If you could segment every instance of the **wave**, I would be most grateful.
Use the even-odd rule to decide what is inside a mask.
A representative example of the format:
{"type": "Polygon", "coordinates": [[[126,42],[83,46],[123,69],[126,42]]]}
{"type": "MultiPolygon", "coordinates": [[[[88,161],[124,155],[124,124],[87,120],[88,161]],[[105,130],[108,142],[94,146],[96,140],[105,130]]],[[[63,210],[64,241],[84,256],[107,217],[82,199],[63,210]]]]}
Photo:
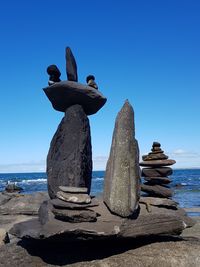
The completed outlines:
{"type": "Polygon", "coordinates": [[[37,179],[33,179],[23,180],[19,182],[21,183],[34,183],[43,182],[47,182],[47,179],[45,178],[41,178],[37,179]]]}
{"type": "Polygon", "coordinates": [[[182,182],[181,185],[183,186],[187,186],[189,184],[182,182]]]}
{"type": "Polygon", "coordinates": [[[105,179],[102,177],[95,177],[91,180],[96,181],[103,181],[105,179]]]}

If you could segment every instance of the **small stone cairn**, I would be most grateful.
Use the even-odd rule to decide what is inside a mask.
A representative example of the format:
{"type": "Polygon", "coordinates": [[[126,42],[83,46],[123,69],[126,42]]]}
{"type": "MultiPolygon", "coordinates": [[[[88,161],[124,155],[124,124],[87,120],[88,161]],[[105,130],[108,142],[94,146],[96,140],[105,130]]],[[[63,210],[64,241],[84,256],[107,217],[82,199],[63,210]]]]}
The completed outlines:
{"type": "Polygon", "coordinates": [[[142,156],[143,162],[140,162],[140,166],[145,167],[147,167],[142,169],[142,176],[144,177],[145,183],[141,185],[141,190],[147,193],[148,193],[149,196],[165,198],[169,198],[172,197],[172,191],[167,185],[172,181],[167,177],[172,174],[173,170],[169,167],[166,167],[176,163],[176,161],[171,159],[168,159],[168,156],[164,154],[164,152],[161,148],[161,144],[158,142],[153,142],[152,148],[150,154],[142,156]]]}
{"type": "Polygon", "coordinates": [[[53,205],[52,211],[55,216],[56,219],[63,221],[72,222],[72,223],[83,222],[87,221],[88,222],[93,222],[97,220],[97,213],[88,208],[98,206],[98,202],[93,198],[93,200],[90,195],[87,194],[88,190],[86,187],[75,187],[59,186],[60,192],[59,190],[56,194],[57,198],[51,200],[51,204],[53,205]]]}

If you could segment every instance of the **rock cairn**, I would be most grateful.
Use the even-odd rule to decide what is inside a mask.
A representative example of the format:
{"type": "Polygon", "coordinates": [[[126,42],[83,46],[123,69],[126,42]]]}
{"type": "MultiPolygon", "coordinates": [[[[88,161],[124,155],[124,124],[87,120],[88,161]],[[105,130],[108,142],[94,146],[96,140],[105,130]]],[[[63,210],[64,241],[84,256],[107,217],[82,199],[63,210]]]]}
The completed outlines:
{"type": "Polygon", "coordinates": [[[148,193],[149,196],[165,198],[169,198],[172,197],[172,191],[168,186],[168,184],[172,181],[167,177],[173,173],[172,168],[168,167],[166,167],[176,163],[175,160],[169,159],[168,160],[168,156],[164,154],[164,152],[161,148],[161,144],[158,142],[153,142],[152,148],[150,154],[142,156],[143,162],[140,162],[140,166],[144,167],[146,167],[142,169],[142,176],[144,177],[145,183],[141,185],[141,190],[147,193],[148,193]]]}
{"type": "MultiPolygon", "coordinates": [[[[126,101],[116,118],[109,159],[107,163],[103,199],[100,195],[96,198],[90,196],[90,190],[92,174],[92,155],[90,129],[89,121],[87,116],[95,113],[105,104],[106,99],[97,89],[94,76],[90,75],[87,79],[88,85],[78,83],[77,67],[76,62],[71,50],[67,47],[66,52],[67,62],[66,66],[68,81],[61,81],[53,76],[55,69],[50,68],[50,86],[43,89],[55,109],[65,114],[52,140],[47,159],[48,192],[51,199],[43,201],[38,211],[38,217],[25,222],[21,222],[13,226],[10,233],[20,238],[29,238],[40,240],[60,242],[74,240],[94,240],[111,239],[115,240],[125,238],[129,239],[139,237],[148,239],[155,235],[172,234],[180,234],[184,228],[192,226],[193,222],[186,216],[184,211],[178,208],[176,203],[170,199],[146,197],[140,198],[140,178],[139,155],[138,143],[135,137],[134,112],[130,103],[126,101]]],[[[143,161],[140,165],[148,167],[142,170],[148,185],[143,185],[142,190],[146,186],[150,193],[153,187],[154,195],[170,196],[169,192],[165,185],[170,180],[166,177],[171,173],[171,168],[165,167],[176,162],[168,159],[161,149],[159,143],[154,143],[152,151],[149,155],[143,157],[143,161]],[[162,187],[165,193],[156,193],[156,186],[162,187]]],[[[4,196],[1,201],[6,201],[4,196]]],[[[24,207],[21,202],[19,207],[24,207]]]]}
{"type": "Polygon", "coordinates": [[[52,104],[53,108],[64,113],[64,117],[59,125],[57,130],[52,140],[47,158],[48,193],[51,199],[55,199],[59,190],[59,186],[76,187],[82,187],[87,188],[87,193],[90,193],[92,174],[92,153],[90,127],[88,116],[96,113],[106,102],[106,98],[97,90],[90,86],[78,83],[77,65],[71,49],[67,46],[66,51],[66,70],[68,81],[61,81],[58,79],[52,79],[52,66],[55,73],[55,70],[59,71],[56,65],[50,65],[47,69],[47,72],[50,76],[50,80],[54,81],[47,87],[43,89],[48,98],[52,104]]]}
{"type": "Polygon", "coordinates": [[[88,190],[86,187],[71,187],[61,186],[60,185],[59,190],[56,195],[57,198],[51,200],[51,204],[53,205],[52,212],[54,214],[56,219],[63,221],[75,223],[80,222],[93,222],[97,220],[97,213],[89,208],[93,207],[98,206],[98,202],[93,198],[92,198],[87,194],[88,190]]]}

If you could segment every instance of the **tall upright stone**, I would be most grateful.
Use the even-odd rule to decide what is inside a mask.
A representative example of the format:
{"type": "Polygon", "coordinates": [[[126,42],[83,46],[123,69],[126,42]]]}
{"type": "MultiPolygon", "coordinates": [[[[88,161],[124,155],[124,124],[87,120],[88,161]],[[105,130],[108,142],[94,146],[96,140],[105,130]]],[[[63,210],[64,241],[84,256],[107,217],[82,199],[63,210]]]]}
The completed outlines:
{"type": "Polygon", "coordinates": [[[48,190],[50,198],[56,198],[56,194],[59,190],[59,186],[88,187],[88,193],[90,192],[92,173],[92,153],[91,144],[90,127],[88,118],[83,109],[81,105],[73,105],[66,110],[65,115],[60,124],[51,142],[47,160],[48,190]]]}
{"type": "Polygon", "coordinates": [[[66,49],[66,55],[65,53],[66,61],[66,67],[67,77],[69,81],[73,81],[77,82],[78,81],[77,66],[76,61],[72,52],[70,48],[68,46],[66,49]]]}
{"type": "Polygon", "coordinates": [[[132,107],[127,100],[118,115],[116,119],[114,131],[112,140],[112,144],[109,158],[107,163],[104,184],[104,201],[110,211],[118,215],[123,217],[127,217],[133,214],[133,212],[137,209],[139,201],[140,187],[140,177],[139,156],[139,152],[137,140],[135,138],[134,112],[132,107]]]}

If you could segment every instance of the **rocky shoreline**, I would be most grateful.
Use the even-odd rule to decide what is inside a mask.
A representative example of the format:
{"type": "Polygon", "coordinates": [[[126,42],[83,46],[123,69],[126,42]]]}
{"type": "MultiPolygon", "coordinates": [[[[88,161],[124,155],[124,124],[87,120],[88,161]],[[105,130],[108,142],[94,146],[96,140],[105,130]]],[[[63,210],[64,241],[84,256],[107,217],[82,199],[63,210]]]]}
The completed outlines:
{"type": "MultiPolygon", "coordinates": [[[[138,238],[127,240],[111,241],[113,240],[101,241],[86,241],[62,243],[58,244],[42,241],[20,240],[9,234],[10,243],[1,245],[0,254],[0,266],[52,266],[75,266],[79,267],[86,266],[121,266],[125,264],[127,266],[158,266],[161,264],[164,266],[200,266],[200,260],[199,254],[200,244],[200,217],[193,217],[196,223],[193,227],[185,229],[180,236],[174,237],[170,236],[150,237],[146,239],[138,238]]],[[[32,195],[12,194],[6,194],[0,193],[0,228],[8,232],[12,228],[15,223],[37,218],[37,212],[42,202],[48,199],[47,192],[37,193],[32,195]]],[[[187,212],[193,211],[194,209],[187,209],[187,212]]],[[[195,208],[196,213],[200,208],[195,208]]]]}

